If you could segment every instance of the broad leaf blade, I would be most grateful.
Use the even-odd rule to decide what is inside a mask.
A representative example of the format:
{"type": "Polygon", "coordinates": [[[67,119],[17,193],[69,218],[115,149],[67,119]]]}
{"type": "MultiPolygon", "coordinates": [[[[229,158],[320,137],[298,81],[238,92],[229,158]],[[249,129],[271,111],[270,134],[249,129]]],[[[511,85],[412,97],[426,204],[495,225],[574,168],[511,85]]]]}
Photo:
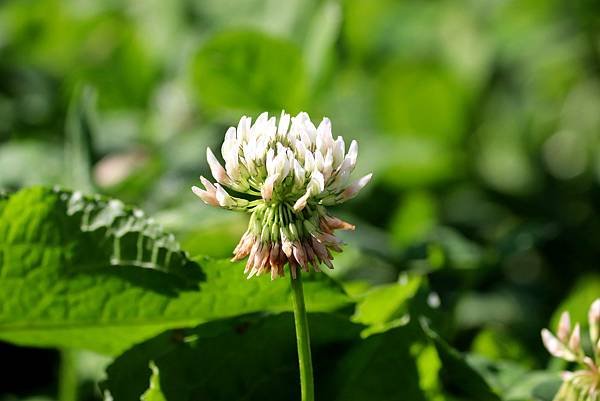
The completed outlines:
{"type": "MultiPolygon", "coordinates": [[[[160,384],[165,397],[170,401],[199,400],[225,401],[236,400],[299,400],[298,369],[293,317],[289,312],[280,315],[260,316],[254,315],[207,323],[191,330],[167,332],[134,347],[118,357],[107,370],[108,379],[102,384],[111,394],[115,401],[137,399],[147,384],[150,374],[147,368],[149,361],[153,360],[161,371],[160,384]]],[[[331,369],[325,369],[326,362],[334,360],[336,355],[358,340],[361,326],[350,323],[346,319],[328,314],[310,314],[309,318],[317,388],[324,387],[331,369]]]]}
{"type": "MultiPolygon", "coordinates": [[[[205,321],[260,311],[288,311],[292,305],[288,280],[271,281],[266,277],[250,280],[244,278],[241,264],[202,258],[190,261],[169,234],[165,234],[138,211],[96,204],[100,201],[65,192],[42,188],[25,189],[10,197],[0,209],[0,339],[24,345],[70,347],[88,349],[103,353],[116,354],[136,343],[170,328],[193,326],[205,321]]],[[[335,310],[349,303],[349,299],[338,285],[323,275],[310,275],[306,281],[307,307],[313,311],[335,310]]]]}
{"type": "MultiPolygon", "coordinates": [[[[144,389],[150,374],[147,368],[149,361],[154,360],[161,372],[161,388],[168,401],[207,400],[219,401],[242,400],[253,401],[300,400],[293,317],[288,313],[270,316],[249,316],[204,324],[192,330],[165,333],[133,348],[117,358],[107,371],[108,379],[103,385],[117,401],[137,398],[144,389]]],[[[363,401],[424,400],[415,360],[410,353],[415,340],[413,328],[404,327],[361,340],[359,334],[364,326],[351,323],[344,318],[330,314],[310,314],[309,319],[315,375],[316,398],[324,400],[363,401]]]]}
{"type": "Polygon", "coordinates": [[[458,396],[485,401],[500,401],[500,397],[493,391],[488,383],[468,362],[465,357],[447,343],[433,330],[429,326],[425,319],[421,317],[421,325],[424,332],[434,344],[442,364],[441,372],[441,378],[446,392],[459,393],[458,396]]]}
{"type": "Polygon", "coordinates": [[[358,343],[338,360],[327,381],[323,383],[327,393],[319,399],[341,401],[401,401],[405,400],[422,401],[426,399],[420,386],[418,369],[414,359],[410,352],[414,339],[411,327],[404,327],[393,329],[381,334],[375,334],[358,343]]]}

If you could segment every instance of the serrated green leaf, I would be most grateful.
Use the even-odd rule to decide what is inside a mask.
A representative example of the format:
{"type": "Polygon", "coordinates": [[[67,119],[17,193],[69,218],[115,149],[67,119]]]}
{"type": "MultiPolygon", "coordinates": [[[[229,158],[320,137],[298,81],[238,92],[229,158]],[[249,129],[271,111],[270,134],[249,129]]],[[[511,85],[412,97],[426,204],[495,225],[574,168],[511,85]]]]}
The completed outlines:
{"type": "MultiPolygon", "coordinates": [[[[169,328],[193,326],[205,321],[260,311],[286,311],[291,309],[291,293],[288,281],[284,279],[271,282],[268,277],[245,280],[242,264],[199,257],[192,261],[179,249],[176,241],[138,211],[124,207],[118,203],[45,188],[24,189],[0,203],[0,259],[0,339],[24,345],[81,348],[109,354],[119,353],[133,344],[153,336],[169,328]]],[[[312,311],[335,310],[351,302],[340,287],[325,275],[312,274],[306,278],[307,308],[312,311]]]]}

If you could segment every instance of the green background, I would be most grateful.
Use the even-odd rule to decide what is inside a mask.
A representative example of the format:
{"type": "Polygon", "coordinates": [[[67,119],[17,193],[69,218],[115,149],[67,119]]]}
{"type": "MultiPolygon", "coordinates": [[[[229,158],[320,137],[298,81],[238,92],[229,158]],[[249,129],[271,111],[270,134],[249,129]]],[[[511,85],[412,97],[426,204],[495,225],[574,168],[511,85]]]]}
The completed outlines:
{"type": "MultiPolygon", "coordinates": [[[[314,122],[329,116],[335,134],[359,141],[357,176],[373,171],[373,180],[357,198],[333,211],[357,226],[356,232],[341,234],[347,245],[344,254],[337,255],[332,275],[358,303],[348,336],[334,341],[356,341],[363,324],[371,337],[339,354],[339,363],[323,381],[321,399],[364,399],[372,387],[346,388],[354,363],[369,361],[385,370],[407,366],[401,389],[376,386],[384,393],[402,393],[404,399],[483,399],[488,384],[501,399],[532,399],[512,381],[523,372],[557,371],[561,365],[550,361],[538,338],[541,327],[555,327],[557,313],[567,307],[583,323],[589,303],[600,294],[600,185],[600,2],[589,0],[401,0],[287,0],[130,0],[8,0],[0,3],[0,189],[10,193],[32,185],[58,186],[119,198],[142,209],[175,236],[182,249],[193,255],[227,258],[246,227],[247,216],[210,208],[199,201],[188,189],[209,172],[204,148],[219,149],[225,131],[243,115],[255,117],[261,112],[309,112],[314,122]],[[468,376],[439,374],[440,365],[453,366],[453,353],[444,354],[446,342],[469,357],[486,381],[483,391],[477,379],[466,391],[451,384],[468,376]],[[425,307],[445,342],[411,342],[420,311],[407,326],[403,319],[409,309],[425,307]],[[368,357],[379,346],[400,351],[393,363],[368,357]],[[409,287],[397,285],[407,279],[409,287]]],[[[66,346],[54,338],[37,341],[36,334],[5,334],[3,326],[17,318],[35,322],[43,317],[5,305],[0,316],[0,338],[22,346],[0,343],[0,356],[10,370],[0,381],[0,401],[57,396],[59,368],[58,351],[27,346],[66,346]]],[[[77,355],[81,400],[101,399],[97,382],[110,358],[82,352],[77,355]]],[[[189,318],[188,324],[262,310],[281,313],[287,309],[258,300],[255,305],[189,318]]],[[[22,212],[11,195],[11,213],[24,219],[34,206],[57,213],[49,203],[38,203],[35,192],[23,194],[22,212]]],[[[257,325],[251,333],[260,338],[263,330],[287,336],[291,330],[277,315],[257,325]]],[[[112,354],[167,327],[158,326],[123,344],[99,345],[92,350],[112,354]]],[[[32,288],[11,286],[8,266],[0,277],[0,300],[32,288]]],[[[324,334],[321,353],[328,354],[327,328],[338,324],[328,315],[317,322],[324,334]]],[[[272,346],[294,357],[293,344],[282,340],[272,346]]],[[[146,358],[138,362],[146,386],[150,373],[146,358]]],[[[177,349],[161,358],[176,360],[183,350],[177,349]]],[[[168,371],[163,385],[177,379],[176,373],[168,371]]],[[[85,338],[71,346],[89,349],[85,338]]],[[[201,338],[212,327],[194,329],[201,338]]],[[[10,227],[28,224],[10,218],[10,227]]],[[[12,237],[0,230],[5,246],[12,237]]],[[[265,364],[290,363],[274,358],[265,364]]],[[[224,326],[241,324],[226,320],[224,326]]]]}

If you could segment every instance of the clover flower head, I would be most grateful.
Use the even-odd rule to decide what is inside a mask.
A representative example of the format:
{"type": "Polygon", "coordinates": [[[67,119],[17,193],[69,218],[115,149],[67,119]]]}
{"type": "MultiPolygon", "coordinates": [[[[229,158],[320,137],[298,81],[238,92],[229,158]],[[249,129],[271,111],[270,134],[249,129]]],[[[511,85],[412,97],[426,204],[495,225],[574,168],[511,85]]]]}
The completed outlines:
{"type": "Polygon", "coordinates": [[[600,298],[593,302],[588,313],[589,333],[591,344],[591,354],[587,356],[581,345],[581,330],[579,322],[572,329],[570,316],[568,312],[564,312],[561,316],[557,330],[556,335],[546,329],[542,330],[541,334],[544,345],[551,355],[569,362],[575,362],[582,368],[573,372],[569,371],[562,372],[563,383],[553,401],[600,401],[600,298]]]}
{"type": "Polygon", "coordinates": [[[207,151],[207,160],[216,183],[200,176],[204,189],[194,186],[191,190],[207,204],[231,210],[251,213],[249,226],[234,251],[234,261],[248,257],[245,273],[250,277],[269,272],[272,279],[284,275],[284,266],[288,264],[295,279],[298,267],[308,272],[311,266],[317,272],[321,263],[333,268],[331,251],[340,252],[342,243],[334,234],[334,230],[353,230],[354,226],[329,214],[325,207],[342,203],[354,197],[372,179],[369,174],[353,182],[349,179],[357,161],[358,147],[357,141],[352,141],[347,150],[343,137],[333,138],[330,119],[324,118],[317,127],[311,121],[307,113],[302,112],[293,117],[283,111],[278,121],[264,112],[253,123],[250,117],[242,116],[238,125],[227,130],[221,151],[224,161],[224,167],[217,159],[209,147],[207,151]]]}

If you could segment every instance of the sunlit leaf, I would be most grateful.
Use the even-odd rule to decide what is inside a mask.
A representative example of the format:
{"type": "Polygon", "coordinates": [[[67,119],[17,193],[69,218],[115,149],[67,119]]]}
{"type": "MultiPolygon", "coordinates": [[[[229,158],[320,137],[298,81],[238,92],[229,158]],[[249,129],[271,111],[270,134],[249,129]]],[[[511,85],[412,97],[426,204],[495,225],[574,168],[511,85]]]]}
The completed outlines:
{"type": "MultiPolygon", "coordinates": [[[[169,328],[192,326],[205,321],[257,311],[285,311],[291,308],[290,283],[284,279],[271,282],[267,276],[252,280],[245,280],[242,264],[203,258],[189,259],[170,234],[162,232],[160,227],[138,210],[128,208],[117,201],[85,197],[80,194],[42,188],[34,188],[21,191],[0,202],[0,300],[0,338],[17,344],[82,348],[113,354],[169,328]]],[[[351,302],[341,288],[326,276],[314,274],[306,278],[307,308],[313,311],[335,310],[351,302]]]]}

